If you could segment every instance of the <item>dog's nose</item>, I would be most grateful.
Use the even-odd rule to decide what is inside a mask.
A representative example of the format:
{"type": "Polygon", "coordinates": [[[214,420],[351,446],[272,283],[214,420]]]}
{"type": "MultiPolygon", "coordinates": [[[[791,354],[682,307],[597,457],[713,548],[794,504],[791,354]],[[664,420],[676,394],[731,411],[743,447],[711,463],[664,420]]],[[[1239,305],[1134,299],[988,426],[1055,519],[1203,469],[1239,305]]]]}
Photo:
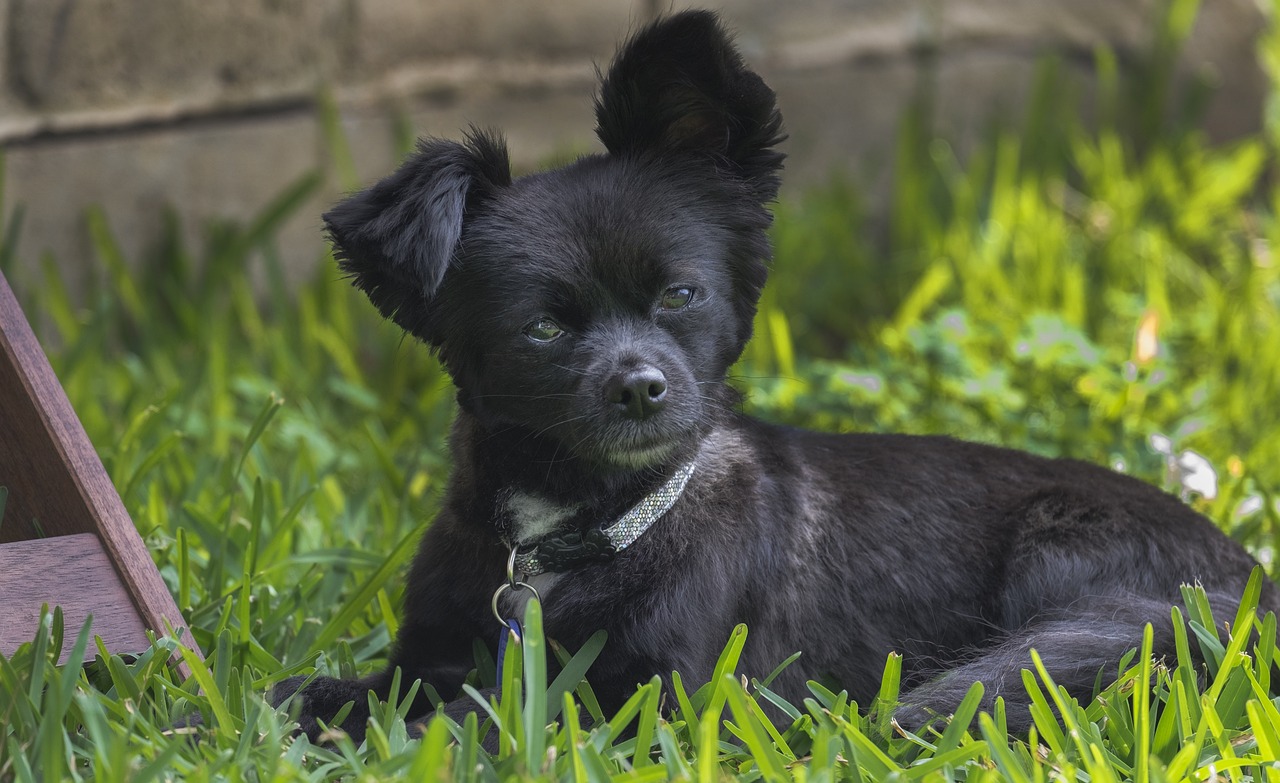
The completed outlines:
{"type": "Polygon", "coordinates": [[[623,371],[611,377],[605,385],[605,394],[607,401],[616,407],[621,413],[629,418],[641,420],[656,414],[662,407],[666,396],[667,386],[664,374],[654,366],[643,365],[637,368],[623,371]]]}

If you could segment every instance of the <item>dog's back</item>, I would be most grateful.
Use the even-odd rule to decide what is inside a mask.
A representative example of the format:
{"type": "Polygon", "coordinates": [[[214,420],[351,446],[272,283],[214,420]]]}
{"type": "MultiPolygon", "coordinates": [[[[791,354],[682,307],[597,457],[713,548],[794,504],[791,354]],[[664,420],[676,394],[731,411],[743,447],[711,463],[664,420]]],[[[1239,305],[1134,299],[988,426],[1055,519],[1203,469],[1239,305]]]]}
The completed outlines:
{"type": "MultiPolygon", "coordinates": [[[[1018,702],[1021,669],[1030,665],[1029,649],[1037,649],[1057,682],[1086,697],[1103,671],[1140,643],[1144,624],[1154,624],[1156,656],[1174,657],[1170,607],[1181,603],[1181,585],[1203,585],[1220,622],[1231,620],[1255,561],[1209,521],[1174,496],[1106,468],[945,438],[892,435],[827,435],[739,420],[731,431],[713,436],[705,450],[738,467],[722,467],[725,495],[743,493],[742,477],[760,465],[752,480],[759,538],[744,542],[741,557],[754,563],[746,586],[754,598],[746,611],[762,666],[799,649],[809,658],[781,688],[801,693],[805,678],[826,678],[847,687],[861,700],[874,694],[886,654],[903,652],[906,681],[918,686],[904,701],[946,713],[977,679],[988,685],[988,701],[999,695],[1018,702]]],[[[1280,592],[1264,579],[1260,610],[1280,610],[1280,592]]],[[[903,712],[903,722],[924,717],[918,709],[903,712]]],[[[1025,710],[1011,710],[1015,727],[1025,710]]]]}

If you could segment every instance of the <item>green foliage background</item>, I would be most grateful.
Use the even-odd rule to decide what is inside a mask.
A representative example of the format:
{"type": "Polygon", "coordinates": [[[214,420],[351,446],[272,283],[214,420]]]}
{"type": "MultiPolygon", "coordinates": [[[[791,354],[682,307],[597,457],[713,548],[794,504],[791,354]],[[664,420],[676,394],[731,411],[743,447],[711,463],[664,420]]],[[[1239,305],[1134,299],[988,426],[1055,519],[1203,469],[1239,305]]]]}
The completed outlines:
{"type": "MultiPolygon", "coordinates": [[[[277,261],[275,233],[328,175],[355,186],[333,106],[321,111],[336,174],[313,173],[292,184],[250,225],[213,224],[199,249],[184,247],[174,221],[155,254],[125,260],[101,211],[88,215],[100,273],[83,303],[69,296],[46,258],[44,285],[24,296],[24,309],[53,325],[44,336],[56,370],[208,659],[185,686],[160,664],[175,644],[166,640],[136,661],[107,655],[91,667],[53,667],[57,648],[77,630],[53,627],[0,665],[0,779],[327,779],[408,775],[438,779],[933,779],[1278,779],[1280,716],[1270,682],[1276,623],[1238,619],[1231,647],[1197,635],[1212,664],[1202,680],[1186,656],[1154,671],[1141,654],[1121,666],[1122,681],[1091,705],[1071,706],[1042,675],[1030,677],[1041,699],[1033,741],[1004,736],[1000,713],[972,725],[963,715],[940,735],[917,738],[893,730],[883,709],[896,695],[896,661],[891,657],[878,704],[861,706],[816,687],[811,703],[779,706],[794,722],[775,726],[757,706],[777,698],[730,675],[746,630],[727,640],[722,676],[666,713],[650,684],[620,714],[579,726],[574,708],[544,730],[562,695],[591,706],[589,686],[565,694],[520,687],[520,660],[493,715],[513,739],[494,757],[477,748],[479,726],[432,723],[423,741],[410,740],[394,705],[379,709],[368,745],[316,747],[286,734],[290,720],[260,699],[272,681],[312,669],[347,676],[377,668],[396,629],[401,574],[436,506],[449,469],[444,440],[452,414],[452,388],[434,359],[388,324],[321,259],[312,283],[288,291],[277,261]],[[167,727],[195,708],[207,723],[199,745],[167,727]]],[[[747,353],[732,373],[754,415],[817,428],[941,433],[1114,465],[1182,494],[1271,566],[1280,522],[1280,225],[1280,101],[1273,97],[1264,133],[1224,146],[1209,145],[1195,128],[1195,90],[1184,100],[1170,84],[1171,63],[1197,9],[1192,0],[1168,2],[1149,61],[1122,78],[1110,53],[1098,52],[1098,126],[1080,126],[1054,63],[1045,62],[1023,121],[996,129],[964,160],[932,133],[925,101],[902,122],[888,218],[868,218],[858,188],[844,180],[789,198],[777,207],[775,270],[747,353]],[[1191,493],[1171,468],[1185,449],[1204,456],[1218,473],[1216,498],[1191,493]],[[1171,440],[1167,455],[1152,448],[1153,434],[1171,440]]],[[[31,262],[16,252],[20,212],[13,210],[0,239],[0,269],[31,262]]],[[[1273,26],[1259,49],[1264,66],[1280,82],[1280,28],[1273,26]]],[[[521,660],[533,672],[547,652],[534,632],[521,660]]],[[[1201,628],[1215,625],[1192,598],[1189,611],[1201,628]]],[[[474,682],[492,681],[492,662],[481,658],[474,682]]]]}

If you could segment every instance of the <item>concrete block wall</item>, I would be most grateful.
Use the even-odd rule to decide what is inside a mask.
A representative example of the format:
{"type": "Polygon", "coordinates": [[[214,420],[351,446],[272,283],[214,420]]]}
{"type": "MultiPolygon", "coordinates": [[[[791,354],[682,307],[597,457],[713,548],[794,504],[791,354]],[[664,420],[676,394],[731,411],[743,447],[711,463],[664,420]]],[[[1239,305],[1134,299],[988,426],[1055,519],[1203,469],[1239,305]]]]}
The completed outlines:
{"type": "MultiPolygon", "coordinates": [[[[391,117],[405,116],[418,134],[455,136],[470,123],[500,127],[508,137],[516,167],[528,169],[554,155],[595,150],[590,109],[596,64],[604,65],[626,32],[672,6],[655,0],[0,0],[0,143],[5,149],[4,204],[23,203],[25,216],[15,288],[38,285],[37,259],[49,252],[73,289],[96,263],[81,216],[90,204],[101,204],[127,255],[136,259],[155,240],[165,205],[174,205],[193,241],[211,218],[249,219],[289,182],[327,160],[313,105],[322,85],[334,91],[361,178],[372,179],[394,166],[391,117]]],[[[984,125],[993,113],[1017,111],[1029,89],[1034,62],[1044,53],[1059,52],[1069,68],[1087,72],[1095,46],[1110,45],[1124,56],[1149,44],[1158,0],[713,0],[737,33],[744,53],[777,91],[790,135],[788,178],[791,188],[841,172],[883,181],[896,127],[925,67],[933,69],[941,128],[962,139],[984,125]]],[[[1183,63],[1184,70],[1210,74],[1219,86],[1206,123],[1211,134],[1227,138],[1258,127],[1266,85],[1254,58],[1254,41],[1264,22],[1255,0],[1205,1],[1183,63]]],[[[318,214],[338,193],[332,178],[325,192],[284,228],[280,249],[296,275],[310,274],[321,252],[318,214]]]]}

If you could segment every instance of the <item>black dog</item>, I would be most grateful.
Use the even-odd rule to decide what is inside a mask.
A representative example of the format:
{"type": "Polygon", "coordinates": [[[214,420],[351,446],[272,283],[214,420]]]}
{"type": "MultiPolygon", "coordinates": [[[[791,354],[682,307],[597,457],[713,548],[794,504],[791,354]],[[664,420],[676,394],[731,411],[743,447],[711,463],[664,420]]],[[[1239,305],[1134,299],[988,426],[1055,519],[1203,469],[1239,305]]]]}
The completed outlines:
{"type": "MultiPolygon", "coordinates": [[[[605,76],[596,105],[599,136],[608,152],[513,181],[502,140],[476,131],[463,143],[428,139],[393,175],[337,205],[324,219],[343,268],[385,316],[438,351],[457,385],[460,409],[452,437],[454,471],[442,511],[427,532],[409,578],[403,622],[387,672],[357,682],[321,678],[303,691],[302,723],[309,732],[354,700],[346,730],[363,735],[367,690],[385,696],[395,667],[453,698],[471,666],[473,637],[496,643],[499,628],[489,605],[515,545],[517,574],[541,591],[547,634],[574,649],[598,628],[608,630],[608,644],[588,676],[604,709],[614,708],[653,674],[704,683],[736,622],[751,627],[742,669],[759,677],[798,649],[804,653],[775,683],[782,695],[798,700],[810,678],[834,683],[865,704],[874,695],[887,652],[903,652],[906,690],[898,718],[918,724],[952,711],[975,679],[1007,700],[1010,728],[1025,731],[1030,720],[1019,674],[1034,646],[1057,681],[1082,696],[1140,640],[1144,623],[1156,623],[1156,655],[1173,654],[1169,612],[1183,583],[1201,581],[1226,612],[1237,603],[1255,561],[1205,519],[1170,495],[1104,468],[939,438],[818,434],[765,424],[736,413],[737,397],[723,380],[748,340],[770,253],[766,232],[783,157],[781,121],[772,91],[744,65],[713,13],[686,11],[644,28],[625,45],[605,76]]],[[[528,590],[504,593],[502,612],[514,617],[528,590]]],[[[1280,605],[1270,582],[1262,596],[1266,608],[1280,605]]],[[[297,677],[277,690],[283,697],[298,687],[297,677]]]]}

